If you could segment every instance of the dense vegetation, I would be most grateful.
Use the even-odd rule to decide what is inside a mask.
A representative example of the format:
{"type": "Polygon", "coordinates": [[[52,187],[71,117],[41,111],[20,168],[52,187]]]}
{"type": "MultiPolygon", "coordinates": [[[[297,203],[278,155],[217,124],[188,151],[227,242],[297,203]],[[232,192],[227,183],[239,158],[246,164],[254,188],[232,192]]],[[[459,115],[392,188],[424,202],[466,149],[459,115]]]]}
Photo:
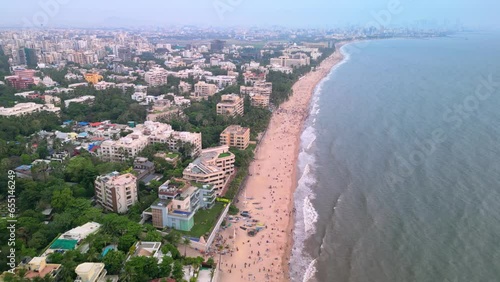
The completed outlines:
{"type": "Polygon", "coordinates": [[[99,91],[90,88],[88,89],[77,89],[76,91],[85,91],[84,95],[92,95],[96,97],[93,103],[70,103],[68,107],[64,107],[62,103],[63,120],[90,121],[88,122],[110,120],[118,123],[125,124],[129,121],[134,121],[138,123],[144,122],[147,114],[147,110],[145,106],[140,105],[135,101],[131,99],[130,91],[124,93],[119,89],[115,88],[99,91]]]}

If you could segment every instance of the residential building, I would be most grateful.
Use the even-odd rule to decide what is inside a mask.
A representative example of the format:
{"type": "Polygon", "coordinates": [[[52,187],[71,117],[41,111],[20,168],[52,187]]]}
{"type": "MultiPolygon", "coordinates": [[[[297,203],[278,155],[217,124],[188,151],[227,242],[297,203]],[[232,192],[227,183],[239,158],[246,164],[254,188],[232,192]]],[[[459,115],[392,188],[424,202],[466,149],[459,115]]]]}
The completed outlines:
{"type": "Polygon", "coordinates": [[[95,181],[95,189],[96,201],[107,210],[119,213],[126,213],[130,207],[138,201],[137,184],[137,179],[134,175],[129,173],[121,175],[117,172],[112,172],[112,173],[98,177],[95,181]]]}
{"type": "Polygon", "coordinates": [[[93,263],[87,262],[78,265],[75,270],[77,277],[73,282],[105,282],[109,281],[113,282],[118,281],[118,278],[113,276],[106,276],[107,274],[104,263],[93,263]]]}
{"type": "Polygon", "coordinates": [[[15,107],[8,108],[0,107],[0,116],[19,116],[31,114],[44,111],[51,112],[58,114],[59,114],[61,108],[57,107],[56,107],[52,104],[38,104],[31,102],[27,102],[29,103],[19,103],[14,106],[15,107]]]}
{"type": "Polygon", "coordinates": [[[94,85],[95,89],[98,90],[105,90],[109,88],[112,88],[116,86],[116,83],[110,82],[101,81],[95,84],[94,85]]]}
{"type": "Polygon", "coordinates": [[[253,85],[257,82],[265,81],[267,76],[265,72],[260,72],[246,71],[244,74],[243,72],[244,82],[247,86],[248,84],[253,85]]]}
{"type": "Polygon", "coordinates": [[[194,216],[199,208],[207,209],[212,208],[215,202],[215,188],[211,185],[186,186],[184,189],[167,181],[160,186],[158,190],[159,200],[154,203],[151,207],[151,213],[153,225],[157,228],[163,228],[167,227],[174,228],[178,230],[189,231],[194,225],[194,216]]]}
{"type": "Polygon", "coordinates": [[[35,84],[35,80],[34,77],[36,72],[35,70],[20,68],[18,68],[14,70],[14,75],[10,76],[5,76],[5,79],[10,85],[18,90],[22,89],[26,89],[35,84]]]}
{"type": "Polygon", "coordinates": [[[88,86],[88,83],[86,82],[80,82],[82,83],[78,83],[70,84],[69,83],[68,88],[86,87],[88,86]]]}
{"type": "Polygon", "coordinates": [[[197,183],[213,185],[216,190],[222,190],[227,181],[234,172],[235,155],[229,151],[229,146],[221,146],[219,147],[203,149],[201,155],[191,163],[188,166],[183,172],[183,178],[189,181],[197,182],[197,183]]]}
{"type": "Polygon", "coordinates": [[[270,96],[272,92],[272,82],[258,81],[260,82],[255,82],[253,86],[240,86],[240,92],[242,95],[255,94],[265,95],[270,96]]]}
{"type": "Polygon", "coordinates": [[[99,230],[101,226],[99,223],[93,222],[89,222],[81,226],[76,227],[68,231],[67,231],[60,236],[61,239],[76,240],[80,242],[90,235],[95,233],[99,230]]]}
{"type": "Polygon", "coordinates": [[[57,85],[58,84],[49,77],[50,76],[45,76],[42,80],[41,82],[44,86],[49,87],[53,87],[57,85]]]}
{"type": "Polygon", "coordinates": [[[170,100],[166,99],[162,99],[155,102],[148,114],[146,118],[146,120],[151,121],[156,121],[159,119],[165,120],[169,120],[172,117],[176,117],[180,115],[184,115],[179,106],[173,105],[173,104],[170,100]]]}
{"type": "Polygon", "coordinates": [[[151,86],[153,87],[167,84],[167,80],[168,74],[167,70],[166,70],[162,68],[156,67],[146,72],[144,78],[147,83],[151,86]]]}
{"type": "Polygon", "coordinates": [[[271,65],[277,65],[279,66],[292,68],[297,67],[303,66],[310,65],[310,57],[304,53],[293,53],[295,54],[281,56],[278,58],[272,58],[270,61],[271,65]]]}
{"type": "Polygon", "coordinates": [[[188,93],[190,92],[192,88],[191,84],[187,83],[188,82],[181,81],[179,85],[179,90],[181,94],[188,93]]]}
{"type": "Polygon", "coordinates": [[[251,94],[249,95],[250,97],[251,105],[255,107],[260,107],[265,108],[269,107],[270,100],[270,96],[266,95],[256,94],[251,94]]]}
{"type": "Polygon", "coordinates": [[[214,95],[218,90],[218,88],[216,85],[207,83],[203,81],[198,81],[200,82],[196,83],[194,89],[195,89],[194,94],[195,97],[206,97],[214,95]]]}
{"type": "Polygon", "coordinates": [[[77,98],[66,100],[64,102],[66,107],[67,107],[72,103],[91,103],[95,100],[95,96],[85,95],[87,96],[82,96],[77,98]]]}
{"type": "Polygon", "coordinates": [[[88,73],[84,74],[84,77],[87,82],[95,85],[96,84],[103,79],[103,76],[102,76],[97,73],[88,73]]]}
{"type": "Polygon", "coordinates": [[[116,162],[123,161],[136,156],[148,145],[151,144],[160,143],[167,144],[170,151],[178,151],[183,143],[188,143],[192,144],[191,151],[191,156],[197,156],[201,150],[201,133],[179,132],[173,130],[171,125],[151,121],[147,121],[143,124],[140,124],[133,128],[133,132],[126,136],[116,141],[110,140],[103,141],[99,150],[99,155],[103,160],[116,162]]]}
{"type": "Polygon", "coordinates": [[[220,75],[216,76],[207,76],[205,77],[206,81],[210,83],[214,83],[220,88],[224,88],[232,85],[236,85],[237,83],[237,77],[233,76],[223,75],[220,75]]]}
{"type": "Polygon", "coordinates": [[[242,127],[238,125],[229,125],[220,135],[220,144],[224,146],[225,145],[230,147],[234,147],[241,150],[245,150],[248,147],[250,139],[250,128],[242,127]]]}
{"type": "Polygon", "coordinates": [[[244,99],[239,96],[240,95],[234,94],[225,94],[227,95],[222,95],[221,100],[222,101],[217,104],[217,114],[220,115],[225,115],[232,116],[243,115],[244,113],[244,99]]]}
{"type": "Polygon", "coordinates": [[[40,278],[49,277],[55,280],[59,274],[62,266],[61,264],[51,264],[46,262],[46,257],[34,257],[29,261],[26,274],[25,273],[24,278],[31,280],[36,278],[40,278]]]}
{"type": "Polygon", "coordinates": [[[133,167],[134,170],[137,174],[137,180],[138,182],[142,181],[145,177],[155,172],[155,168],[154,163],[143,157],[138,157],[134,160],[133,167]]]}
{"type": "Polygon", "coordinates": [[[159,264],[160,263],[161,263],[164,255],[161,250],[162,243],[160,242],[146,242],[138,241],[134,246],[134,252],[126,259],[128,260],[133,257],[141,256],[146,257],[152,257],[157,259],[159,264]]]}

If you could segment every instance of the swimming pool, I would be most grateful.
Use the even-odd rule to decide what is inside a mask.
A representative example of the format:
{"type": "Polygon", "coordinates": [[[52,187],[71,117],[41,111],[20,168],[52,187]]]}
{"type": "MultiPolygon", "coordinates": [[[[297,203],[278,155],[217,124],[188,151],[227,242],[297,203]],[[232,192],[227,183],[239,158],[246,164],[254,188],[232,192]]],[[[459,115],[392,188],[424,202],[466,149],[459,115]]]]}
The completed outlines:
{"type": "Polygon", "coordinates": [[[103,250],[101,254],[101,257],[103,257],[111,250],[116,250],[117,248],[117,246],[115,245],[109,245],[107,246],[106,246],[103,250]]]}

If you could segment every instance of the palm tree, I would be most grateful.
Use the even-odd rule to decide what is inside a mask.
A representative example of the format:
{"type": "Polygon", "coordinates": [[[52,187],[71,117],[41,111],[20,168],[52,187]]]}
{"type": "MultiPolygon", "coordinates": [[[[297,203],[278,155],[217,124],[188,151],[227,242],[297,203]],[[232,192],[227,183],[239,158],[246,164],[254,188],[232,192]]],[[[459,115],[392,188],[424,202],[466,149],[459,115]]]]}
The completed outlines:
{"type": "Polygon", "coordinates": [[[184,257],[186,257],[186,254],[187,246],[189,246],[191,242],[188,238],[184,238],[182,242],[182,244],[183,244],[185,248],[184,253],[184,257]]]}

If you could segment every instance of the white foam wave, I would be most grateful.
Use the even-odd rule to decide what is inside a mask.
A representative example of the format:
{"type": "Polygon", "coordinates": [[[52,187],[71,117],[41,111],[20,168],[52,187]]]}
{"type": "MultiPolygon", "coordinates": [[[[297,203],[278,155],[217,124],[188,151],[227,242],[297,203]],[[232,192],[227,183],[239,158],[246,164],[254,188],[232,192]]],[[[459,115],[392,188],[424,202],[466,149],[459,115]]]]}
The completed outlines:
{"type": "Polygon", "coordinates": [[[303,208],[304,218],[303,217],[304,223],[304,230],[307,235],[311,235],[315,233],[316,229],[315,228],[315,222],[316,224],[318,218],[318,214],[315,209],[312,203],[311,202],[310,197],[306,197],[304,200],[303,204],[303,208]]]}
{"type": "Polygon", "coordinates": [[[316,274],[316,263],[317,259],[313,259],[307,268],[304,274],[303,282],[308,282],[313,279],[315,272],[316,274]]]}
{"type": "Polygon", "coordinates": [[[304,252],[305,242],[309,237],[315,233],[315,224],[318,219],[318,214],[311,201],[316,197],[313,188],[316,182],[314,172],[314,168],[316,161],[314,153],[314,143],[317,137],[315,128],[316,118],[320,111],[319,104],[324,84],[332,78],[334,73],[339,67],[350,59],[350,55],[342,47],[341,51],[344,56],[344,60],[335,66],[332,70],[316,87],[311,101],[310,116],[306,122],[306,126],[301,136],[301,149],[298,159],[298,167],[301,174],[294,197],[295,216],[294,233],[294,245],[292,249],[291,264],[290,272],[292,281],[300,281],[307,282],[313,280],[316,270],[316,260],[304,252]]]}

